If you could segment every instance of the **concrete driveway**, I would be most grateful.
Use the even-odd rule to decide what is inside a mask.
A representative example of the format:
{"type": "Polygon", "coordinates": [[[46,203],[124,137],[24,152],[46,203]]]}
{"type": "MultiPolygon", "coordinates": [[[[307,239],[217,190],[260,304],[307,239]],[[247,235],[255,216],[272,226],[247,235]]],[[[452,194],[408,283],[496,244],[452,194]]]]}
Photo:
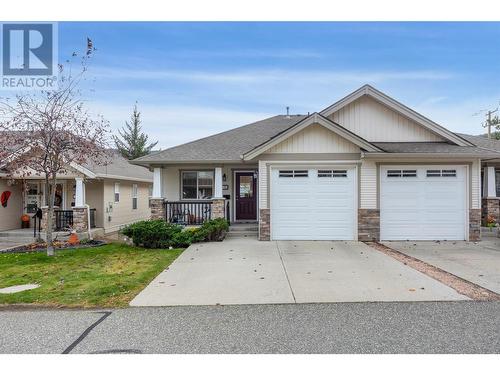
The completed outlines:
{"type": "Polygon", "coordinates": [[[359,242],[325,241],[280,241],[262,242],[249,238],[236,238],[218,242],[192,245],[167,269],[158,276],[138,295],[130,302],[131,306],[148,306],[260,304],[382,301],[420,301],[463,300],[468,298],[439,282],[359,242]]]}
{"type": "Polygon", "coordinates": [[[385,242],[384,244],[389,247],[433,265],[462,278],[497,293],[500,293],[500,239],[492,237],[485,237],[483,241],[475,243],[471,242],[452,241],[432,242],[385,242]]]}

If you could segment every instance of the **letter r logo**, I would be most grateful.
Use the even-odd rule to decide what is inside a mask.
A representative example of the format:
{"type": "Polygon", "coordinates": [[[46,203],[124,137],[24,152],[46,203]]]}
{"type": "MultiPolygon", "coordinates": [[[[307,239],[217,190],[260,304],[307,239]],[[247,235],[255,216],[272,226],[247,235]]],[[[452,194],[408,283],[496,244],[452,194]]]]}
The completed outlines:
{"type": "Polygon", "coordinates": [[[2,26],[2,72],[4,76],[20,75],[39,76],[53,74],[53,55],[54,41],[53,24],[14,24],[4,23],[2,26]]]}

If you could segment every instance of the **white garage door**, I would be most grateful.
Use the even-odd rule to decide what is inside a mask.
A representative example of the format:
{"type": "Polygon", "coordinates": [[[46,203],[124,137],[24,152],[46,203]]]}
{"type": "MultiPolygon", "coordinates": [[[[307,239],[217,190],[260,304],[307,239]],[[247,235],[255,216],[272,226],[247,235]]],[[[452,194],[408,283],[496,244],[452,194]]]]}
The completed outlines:
{"type": "Polygon", "coordinates": [[[466,168],[461,166],[394,166],[381,168],[380,216],[381,240],[466,240],[467,207],[466,190],[466,168]]]}
{"type": "Polygon", "coordinates": [[[271,232],[273,240],[353,240],[355,235],[355,216],[356,212],[355,203],[355,169],[339,167],[329,168],[308,168],[294,169],[288,168],[272,169],[271,176],[271,232]]]}

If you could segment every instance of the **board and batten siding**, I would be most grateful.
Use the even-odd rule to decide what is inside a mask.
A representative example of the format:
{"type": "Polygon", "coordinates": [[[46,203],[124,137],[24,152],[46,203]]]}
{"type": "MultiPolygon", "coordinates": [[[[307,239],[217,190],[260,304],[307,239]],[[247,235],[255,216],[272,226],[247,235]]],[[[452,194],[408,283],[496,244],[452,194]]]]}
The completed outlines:
{"type": "Polygon", "coordinates": [[[428,130],[415,122],[387,107],[374,99],[367,96],[363,96],[329,116],[330,119],[370,142],[435,142],[444,141],[441,137],[428,130]]]}
{"type": "Polygon", "coordinates": [[[363,160],[360,169],[360,209],[377,209],[378,196],[377,175],[377,164],[373,161],[367,160],[363,160]]]}
{"type": "Polygon", "coordinates": [[[352,153],[360,152],[359,147],[348,141],[321,125],[317,124],[312,124],[306,128],[267,150],[266,153],[352,153]]]}

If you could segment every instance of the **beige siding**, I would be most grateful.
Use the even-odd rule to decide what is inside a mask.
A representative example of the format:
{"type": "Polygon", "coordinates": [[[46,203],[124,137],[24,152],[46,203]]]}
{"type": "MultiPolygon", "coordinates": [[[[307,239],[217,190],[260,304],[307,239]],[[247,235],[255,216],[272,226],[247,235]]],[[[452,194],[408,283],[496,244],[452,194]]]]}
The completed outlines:
{"type": "Polygon", "coordinates": [[[318,124],[314,124],[286,139],[280,143],[270,148],[266,153],[354,153],[359,152],[359,147],[344,139],[330,130],[318,124]]]}
{"type": "Polygon", "coordinates": [[[269,208],[268,205],[268,182],[267,165],[265,161],[259,161],[258,169],[259,171],[259,209],[264,209],[269,208]]]}
{"type": "Polygon", "coordinates": [[[104,181],[104,196],[105,214],[104,227],[106,232],[110,232],[118,230],[123,226],[137,221],[149,219],[151,212],[149,206],[149,187],[152,183],[136,182],[121,180],[114,180],[110,179],[104,181]],[[132,183],[138,184],[138,205],[136,210],[132,209],[132,183]],[[120,182],[120,201],[117,203],[114,202],[114,186],[115,182],[120,182]],[[110,212],[109,207],[113,207],[110,212]],[[111,220],[107,219],[111,216],[111,220]]]}
{"type": "Polygon", "coordinates": [[[85,203],[88,204],[91,209],[96,209],[95,216],[95,221],[96,227],[103,227],[104,225],[105,212],[104,211],[104,182],[101,180],[85,180],[85,203]]]}
{"type": "Polygon", "coordinates": [[[471,190],[472,188],[471,195],[471,208],[476,209],[481,209],[481,164],[479,159],[473,162],[471,169],[471,190]]]}
{"type": "Polygon", "coordinates": [[[367,160],[363,160],[360,170],[360,208],[367,209],[376,209],[377,207],[378,186],[377,185],[377,166],[375,162],[367,160]]]}
{"type": "Polygon", "coordinates": [[[12,186],[8,186],[7,181],[3,179],[0,179],[0,194],[6,191],[10,191],[11,195],[8,201],[7,207],[0,206],[0,230],[5,230],[16,229],[21,227],[21,216],[23,213],[23,209],[22,184],[19,182],[12,186]]]}
{"type": "Polygon", "coordinates": [[[415,122],[399,114],[386,106],[367,96],[362,97],[332,114],[329,118],[370,142],[406,142],[443,141],[443,139],[415,122]]]}

